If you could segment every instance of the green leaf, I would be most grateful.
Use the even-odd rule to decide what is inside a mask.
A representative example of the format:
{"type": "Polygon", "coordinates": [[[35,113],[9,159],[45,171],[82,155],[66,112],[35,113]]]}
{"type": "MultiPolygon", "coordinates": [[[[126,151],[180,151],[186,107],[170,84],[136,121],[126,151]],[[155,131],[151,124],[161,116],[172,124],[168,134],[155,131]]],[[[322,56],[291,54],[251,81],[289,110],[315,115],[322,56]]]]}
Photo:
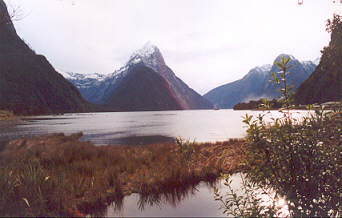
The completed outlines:
{"type": "Polygon", "coordinates": [[[283,69],[284,66],[280,63],[278,62],[276,62],[276,64],[279,68],[283,69]]]}
{"type": "MultiPolygon", "coordinates": [[[[285,65],[290,61],[290,57],[288,57],[285,61],[284,65],[285,65]]],[[[283,57],[284,57],[284,56],[283,55],[283,57]]]]}

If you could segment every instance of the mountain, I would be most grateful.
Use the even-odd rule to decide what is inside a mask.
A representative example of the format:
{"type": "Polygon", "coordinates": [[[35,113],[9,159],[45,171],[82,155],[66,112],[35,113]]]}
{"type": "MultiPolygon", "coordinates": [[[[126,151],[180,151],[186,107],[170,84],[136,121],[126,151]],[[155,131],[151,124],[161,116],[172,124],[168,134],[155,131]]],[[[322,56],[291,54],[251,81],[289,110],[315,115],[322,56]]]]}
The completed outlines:
{"type": "MultiPolygon", "coordinates": [[[[211,103],[185,84],[182,80],[177,77],[171,69],[167,66],[159,49],[152,43],[149,42],[145,44],[143,48],[133,53],[126,64],[118,70],[89,84],[90,80],[80,79],[75,76],[65,77],[72,83],[79,88],[84,98],[92,102],[101,104],[110,105],[116,108],[122,108],[120,104],[113,96],[119,96],[115,93],[118,93],[117,89],[121,83],[129,84],[125,81],[131,73],[133,74],[142,67],[147,67],[151,69],[160,76],[164,80],[168,90],[181,107],[181,109],[209,109],[213,108],[211,103]],[[116,107],[114,104],[116,101],[116,107]]],[[[136,108],[131,108],[131,110],[136,110],[136,108]]],[[[133,81],[131,77],[129,81],[133,81]]],[[[129,93],[125,93],[129,97],[129,93]]],[[[135,88],[133,85],[131,88],[135,88]]]]}
{"type": "Polygon", "coordinates": [[[65,78],[73,84],[80,92],[83,98],[88,101],[93,101],[94,97],[97,95],[97,91],[101,85],[104,80],[106,79],[106,75],[96,73],[90,74],[82,74],[70,72],[62,71],[63,70],[58,70],[59,73],[65,78]]]}
{"type": "Polygon", "coordinates": [[[333,25],[327,28],[331,30],[331,40],[328,46],[324,48],[322,52],[322,56],[318,65],[309,78],[302,83],[296,90],[295,100],[297,104],[310,104],[317,103],[319,104],[331,101],[342,101],[342,33],[342,27],[341,16],[335,15],[332,23],[333,25]]]}
{"type": "Polygon", "coordinates": [[[274,82],[270,81],[271,75],[272,72],[276,74],[282,70],[274,63],[279,62],[281,62],[281,58],[285,55],[285,59],[289,57],[290,57],[290,60],[287,66],[294,65],[293,67],[288,70],[291,74],[286,77],[287,84],[292,85],[293,85],[293,90],[295,90],[300,84],[302,82],[307,79],[315,68],[314,64],[312,61],[300,62],[294,57],[292,55],[284,54],[280,54],[274,61],[272,67],[270,71],[261,85],[259,92],[259,96],[263,98],[265,98],[269,100],[278,98],[282,94],[276,90],[280,88],[279,85],[274,82]]]}
{"type": "Polygon", "coordinates": [[[241,79],[236,81],[216,88],[210,91],[203,96],[206,98],[216,107],[229,109],[234,107],[237,103],[246,102],[253,100],[257,100],[261,98],[265,98],[269,100],[279,97],[282,94],[276,91],[280,87],[273,82],[269,81],[271,77],[271,72],[276,73],[280,71],[275,62],[280,62],[282,56],[288,57],[292,58],[288,65],[295,65],[290,70],[291,74],[287,78],[288,83],[294,86],[294,89],[299,86],[299,84],[307,78],[315,68],[317,66],[311,61],[306,61],[300,62],[295,58],[291,55],[284,54],[280,54],[274,61],[273,65],[266,64],[260,67],[256,67],[252,69],[241,79]]]}
{"type": "Polygon", "coordinates": [[[44,56],[35,54],[20,38],[17,34],[12,22],[10,21],[6,5],[3,0],[0,0],[0,20],[8,20],[5,22],[0,22],[0,109],[4,109],[11,110],[15,113],[31,114],[38,113],[82,112],[92,108],[82,97],[79,91],[74,86],[58,73],[54,69],[44,56]]]}
{"type": "Polygon", "coordinates": [[[151,68],[165,79],[172,93],[177,100],[179,102],[183,109],[209,109],[213,108],[210,102],[204,98],[192,89],[187,86],[182,80],[177,77],[174,73],[165,63],[162,55],[159,49],[152,43],[147,42],[144,47],[131,55],[128,65],[138,65],[143,64],[143,65],[151,68]]]}
{"type": "Polygon", "coordinates": [[[105,106],[116,109],[120,111],[148,111],[171,110],[181,110],[182,108],[178,101],[174,97],[170,91],[167,82],[158,74],[150,68],[143,66],[128,75],[117,87],[106,101],[105,106]]]}
{"type": "Polygon", "coordinates": [[[321,58],[316,58],[313,62],[317,67],[320,62],[321,58]]]}
{"type": "MultiPolygon", "coordinates": [[[[316,64],[317,60],[320,60],[318,59],[314,60],[316,61],[302,61],[300,62],[306,72],[309,73],[310,76],[311,74],[316,68],[316,66],[319,64],[316,64]]],[[[291,69],[290,70],[291,72],[291,69]]]]}
{"type": "Polygon", "coordinates": [[[236,81],[216,88],[210,91],[203,96],[207,99],[216,107],[223,108],[233,108],[233,106],[240,102],[243,102],[259,98],[259,90],[261,85],[265,79],[266,76],[269,72],[272,66],[268,64],[260,67],[256,67],[250,70],[247,75],[246,75],[241,79],[236,81]]]}

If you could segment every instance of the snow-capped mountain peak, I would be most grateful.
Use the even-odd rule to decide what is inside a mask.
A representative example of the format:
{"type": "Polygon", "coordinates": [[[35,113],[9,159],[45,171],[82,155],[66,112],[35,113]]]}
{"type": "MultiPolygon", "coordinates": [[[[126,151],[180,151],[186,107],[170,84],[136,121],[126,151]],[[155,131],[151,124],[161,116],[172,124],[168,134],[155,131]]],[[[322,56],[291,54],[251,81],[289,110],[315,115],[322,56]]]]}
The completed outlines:
{"type": "MultiPolygon", "coordinates": [[[[166,92],[171,92],[172,97],[182,109],[208,109],[212,108],[212,104],[186,85],[182,80],[178,78],[175,74],[165,63],[161,53],[157,46],[150,42],[147,42],[142,48],[133,53],[128,61],[124,66],[110,74],[104,76],[103,81],[99,82],[92,80],[93,78],[86,80],[82,78],[75,78],[71,73],[61,72],[66,77],[74,77],[74,78],[68,80],[74,84],[79,90],[85,99],[91,102],[102,104],[110,105],[114,102],[114,98],[118,97],[120,92],[114,92],[117,90],[124,90],[124,86],[134,83],[139,82],[132,79],[133,77],[137,76],[137,72],[141,73],[143,69],[147,70],[151,78],[158,78],[162,87],[166,88],[166,92]],[[154,75],[153,71],[158,75],[154,75]]],[[[85,77],[89,77],[94,75],[82,75],[85,77]]],[[[138,90],[142,88],[139,86],[135,85],[138,90]]]]}
{"type": "Polygon", "coordinates": [[[150,42],[147,42],[142,48],[133,53],[130,57],[129,61],[127,62],[126,66],[130,66],[138,64],[142,61],[142,64],[148,67],[153,69],[155,72],[160,73],[160,70],[159,70],[161,66],[165,65],[165,63],[162,55],[160,51],[157,46],[150,42]]]}
{"type": "Polygon", "coordinates": [[[137,55],[141,57],[148,57],[152,55],[152,54],[156,52],[158,53],[160,52],[156,45],[149,41],[143,46],[144,47],[140,49],[133,53],[131,57],[133,57],[137,55]]]}

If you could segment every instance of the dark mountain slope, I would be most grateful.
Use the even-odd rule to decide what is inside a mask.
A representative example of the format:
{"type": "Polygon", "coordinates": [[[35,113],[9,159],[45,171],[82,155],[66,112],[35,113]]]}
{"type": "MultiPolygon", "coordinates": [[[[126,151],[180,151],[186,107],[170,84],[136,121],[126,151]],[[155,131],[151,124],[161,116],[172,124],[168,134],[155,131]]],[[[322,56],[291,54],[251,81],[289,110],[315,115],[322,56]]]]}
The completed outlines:
{"type": "MultiPolygon", "coordinates": [[[[36,55],[19,37],[16,32],[12,23],[0,25],[0,109],[9,109],[19,113],[45,113],[68,112],[82,112],[90,110],[91,106],[82,98],[80,93],[74,86],[58,73],[54,69],[44,56],[36,55]]],[[[4,2],[0,0],[1,11],[6,10],[4,2]]]]}
{"type": "Polygon", "coordinates": [[[306,80],[297,88],[296,92],[295,99],[298,104],[305,104],[322,103],[332,101],[342,101],[342,79],[341,81],[342,73],[342,26],[341,17],[335,14],[333,22],[328,29],[330,28],[331,34],[331,40],[328,46],[323,49],[322,54],[321,60],[315,71],[312,73],[310,77],[306,80]]]}
{"type": "Polygon", "coordinates": [[[107,100],[104,105],[109,107],[114,108],[120,111],[146,111],[169,110],[181,110],[182,108],[178,101],[174,97],[171,92],[166,81],[162,77],[156,73],[150,68],[142,66],[131,73],[123,80],[113,92],[111,96],[107,100]]]}
{"type": "Polygon", "coordinates": [[[183,109],[212,109],[213,107],[211,103],[192,89],[179,78],[175,74],[166,64],[162,55],[159,49],[153,43],[147,42],[143,48],[133,54],[130,59],[128,63],[142,63],[144,66],[149,67],[165,79],[173,95],[181,105],[183,109]]]}

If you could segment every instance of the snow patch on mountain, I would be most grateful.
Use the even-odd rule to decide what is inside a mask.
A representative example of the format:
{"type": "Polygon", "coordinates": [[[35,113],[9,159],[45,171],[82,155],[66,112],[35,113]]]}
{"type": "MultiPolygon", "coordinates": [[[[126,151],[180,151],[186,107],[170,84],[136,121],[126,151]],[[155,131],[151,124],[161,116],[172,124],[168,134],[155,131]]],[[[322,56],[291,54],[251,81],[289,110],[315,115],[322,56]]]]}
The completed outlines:
{"type": "Polygon", "coordinates": [[[272,66],[271,64],[267,64],[257,67],[258,68],[258,72],[261,74],[266,76],[269,72],[271,70],[272,66]]]}
{"type": "Polygon", "coordinates": [[[272,65],[268,64],[266,64],[264,65],[255,67],[251,69],[245,77],[246,78],[253,75],[257,75],[264,76],[268,75],[268,74],[271,69],[272,65]]]}
{"type": "Polygon", "coordinates": [[[67,79],[72,79],[73,78],[72,74],[74,73],[64,71],[62,70],[57,70],[56,68],[56,71],[60,74],[66,79],[69,80],[67,79]]]}
{"type": "Polygon", "coordinates": [[[302,64],[304,68],[308,66],[312,66],[313,65],[317,66],[314,62],[310,61],[301,61],[300,63],[302,64]]]}
{"type": "Polygon", "coordinates": [[[320,62],[321,58],[318,58],[314,60],[313,62],[317,67],[320,62]]]}
{"type": "Polygon", "coordinates": [[[290,59],[293,60],[297,60],[293,55],[289,55],[290,59]]]}
{"type": "Polygon", "coordinates": [[[62,70],[57,70],[57,72],[61,74],[65,79],[70,80],[90,80],[88,79],[99,81],[103,81],[106,77],[106,75],[102,74],[95,73],[87,74],[83,74],[71,72],[69,72],[62,70]]]}

